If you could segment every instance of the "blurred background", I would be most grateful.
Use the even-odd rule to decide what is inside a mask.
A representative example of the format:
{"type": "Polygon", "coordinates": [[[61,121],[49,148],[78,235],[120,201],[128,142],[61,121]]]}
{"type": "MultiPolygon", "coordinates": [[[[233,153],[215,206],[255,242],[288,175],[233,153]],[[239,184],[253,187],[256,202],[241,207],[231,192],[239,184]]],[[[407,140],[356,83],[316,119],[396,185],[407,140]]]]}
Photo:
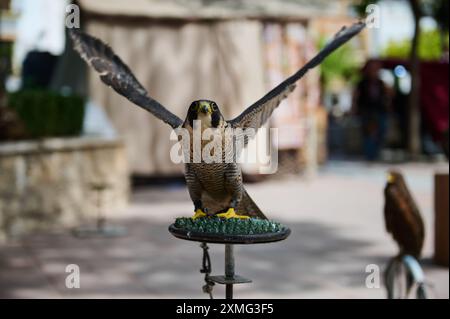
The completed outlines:
{"type": "MultiPolygon", "coordinates": [[[[366,266],[373,264],[382,268],[399,250],[385,229],[383,215],[385,177],[391,168],[402,172],[424,219],[426,232],[422,263],[433,298],[448,298],[448,210],[449,44],[448,0],[323,0],[317,1],[295,0],[128,0],[0,0],[0,298],[136,297],[141,298],[202,298],[201,251],[198,245],[173,238],[166,229],[176,216],[191,216],[193,208],[184,183],[183,167],[170,161],[169,127],[106,87],[73,50],[66,26],[79,24],[82,30],[107,42],[134,73],[151,95],[183,119],[192,100],[203,98],[216,101],[227,119],[233,118],[313,57],[339,29],[371,14],[376,20],[373,26],[333,54],[319,67],[311,71],[274,113],[268,125],[279,129],[277,173],[270,175],[259,175],[259,164],[244,165],[244,178],[253,199],[270,218],[283,222],[293,230],[287,242],[236,249],[237,271],[254,280],[254,284],[237,287],[236,296],[252,298],[386,298],[384,289],[366,287],[366,266]],[[81,287],[73,290],[65,287],[66,268],[70,264],[80,265],[81,287]]],[[[212,245],[213,273],[223,273],[221,246],[212,245]]],[[[215,288],[219,295],[223,293],[221,286],[215,288]]]]}

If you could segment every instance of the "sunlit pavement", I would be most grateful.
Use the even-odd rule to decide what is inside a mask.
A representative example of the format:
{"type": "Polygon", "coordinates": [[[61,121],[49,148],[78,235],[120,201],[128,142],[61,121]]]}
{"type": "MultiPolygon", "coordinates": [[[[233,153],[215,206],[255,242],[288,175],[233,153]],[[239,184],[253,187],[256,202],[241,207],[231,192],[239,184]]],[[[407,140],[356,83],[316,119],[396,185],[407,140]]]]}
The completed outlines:
{"type": "MultiPolygon", "coordinates": [[[[385,231],[382,211],[385,174],[390,166],[385,164],[367,164],[359,162],[331,162],[320,170],[315,178],[289,177],[246,186],[250,194],[267,215],[288,225],[292,230],[292,235],[284,242],[264,245],[240,246],[236,248],[236,269],[239,274],[252,279],[255,283],[236,287],[236,298],[385,298],[384,288],[366,288],[366,266],[374,264],[382,271],[388,259],[397,252],[395,244],[385,231]]],[[[140,189],[134,192],[131,207],[109,222],[125,226],[129,233],[126,237],[110,239],[76,239],[67,232],[32,235],[18,242],[0,246],[0,298],[98,298],[102,297],[127,298],[206,298],[201,289],[204,280],[199,272],[201,265],[201,250],[198,244],[175,239],[168,233],[167,228],[177,215],[191,215],[192,206],[185,186],[140,189]],[[68,264],[78,264],[81,272],[81,287],[77,289],[66,289],[65,281],[67,274],[64,270],[68,264]]],[[[438,298],[449,298],[449,269],[432,264],[434,219],[433,204],[433,173],[448,172],[448,163],[433,164],[415,163],[394,166],[404,173],[424,217],[427,230],[423,264],[432,295],[438,298]]],[[[211,245],[213,274],[223,274],[223,246],[211,245]]],[[[214,292],[216,298],[224,297],[224,287],[216,286],[214,292]]]]}

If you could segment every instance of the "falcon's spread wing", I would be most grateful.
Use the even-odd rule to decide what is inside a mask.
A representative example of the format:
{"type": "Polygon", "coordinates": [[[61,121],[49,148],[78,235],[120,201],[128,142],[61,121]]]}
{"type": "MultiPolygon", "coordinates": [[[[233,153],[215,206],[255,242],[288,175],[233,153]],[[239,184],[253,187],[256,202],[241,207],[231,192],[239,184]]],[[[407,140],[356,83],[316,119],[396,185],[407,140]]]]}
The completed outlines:
{"type": "Polygon", "coordinates": [[[183,123],[181,119],[169,111],[157,101],[150,97],[147,92],[134,76],[131,71],[112,50],[111,48],[98,39],[81,32],[73,30],[69,31],[74,44],[74,48],[86,62],[98,72],[102,81],[107,85],[113,88],[116,92],[125,97],[133,103],[143,108],[174,128],[180,127],[183,123]]]}
{"type": "Polygon", "coordinates": [[[305,75],[308,71],[321,63],[326,57],[361,31],[366,26],[363,22],[353,24],[350,28],[343,28],[340,32],[336,34],[333,40],[327,45],[311,60],[297,72],[273,89],[263,97],[248,108],[236,118],[230,121],[231,126],[237,128],[252,128],[256,130],[260,128],[268,119],[283,99],[287,97],[295,88],[295,83],[305,75]]]}

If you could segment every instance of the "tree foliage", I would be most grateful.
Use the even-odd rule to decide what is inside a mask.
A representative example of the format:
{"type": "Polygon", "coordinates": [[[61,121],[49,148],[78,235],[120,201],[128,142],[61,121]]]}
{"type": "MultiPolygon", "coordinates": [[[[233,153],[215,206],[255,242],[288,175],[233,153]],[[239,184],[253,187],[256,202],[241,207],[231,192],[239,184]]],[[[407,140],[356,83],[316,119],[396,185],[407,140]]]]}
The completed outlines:
{"type": "MultiPolygon", "coordinates": [[[[430,16],[435,20],[439,28],[438,30],[424,31],[420,31],[418,42],[418,55],[421,60],[435,60],[441,58],[443,48],[448,46],[449,18],[449,0],[417,0],[418,6],[414,6],[417,1],[407,0],[392,0],[406,2],[410,4],[412,9],[415,7],[420,11],[420,16],[430,16]]],[[[411,39],[405,39],[403,40],[389,43],[382,53],[383,57],[406,58],[410,56],[412,47],[411,43],[411,39]]],[[[366,16],[366,7],[371,4],[376,4],[381,0],[354,0],[352,6],[355,12],[361,17],[366,16]]]]}
{"type": "MultiPolygon", "coordinates": [[[[349,45],[345,45],[338,49],[327,57],[320,66],[320,70],[323,83],[325,88],[329,89],[332,82],[336,80],[341,81],[346,81],[355,82],[359,73],[358,70],[360,69],[362,60],[361,62],[357,56],[356,51],[353,46],[349,45]]],[[[319,43],[319,47],[323,47],[326,43],[325,39],[322,39],[319,43]]]]}
{"type": "MultiPolygon", "coordinates": [[[[420,59],[426,61],[435,60],[439,60],[442,56],[442,45],[448,46],[448,34],[444,39],[438,30],[429,30],[420,32],[419,41],[418,54],[420,59]],[[445,41],[445,43],[441,42],[445,41]]],[[[408,59],[411,49],[411,43],[410,39],[405,39],[400,41],[391,41],[383,51],[382,54],[381,52],[382,57],[391,58],[395,58],[408,59]]]]}

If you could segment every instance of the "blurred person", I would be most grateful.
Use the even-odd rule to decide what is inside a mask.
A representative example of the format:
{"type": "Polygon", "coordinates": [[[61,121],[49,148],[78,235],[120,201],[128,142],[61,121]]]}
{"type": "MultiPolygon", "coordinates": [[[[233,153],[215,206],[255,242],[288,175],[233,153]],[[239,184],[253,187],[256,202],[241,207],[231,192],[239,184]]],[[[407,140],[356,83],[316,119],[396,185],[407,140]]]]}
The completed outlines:
{"type": "Polygon", "coordinates": [[[379,77],[379,73],[381,66],[379,62],[375,61],[369,61],[363,69],[363,76],[361,80],[357,85],[354,94],[352,112],[360,118],[362,126],[363,144],[363,149],[366,159],[372,161],[377,159],[381,148],[384,144],[387,130],[387,115],[389,104],[389,91],[385,84],[379,77]]]}
{"type": "Polygon", "coordinates": [[[406,150],[408,147],[408,129],[409,131],[408,122],[408,94],[402,91],[400,87],[400,78],[394,74],[394,89],[392,101],[392,112],[396,119],[396,122],[398,126],[398,130],[400,137],[399,143],[396,146],[401,149],[406,150]]]}
{"type": "Polygon", "coordinates": [[[28,52],[22,66],[21,79],[22,77],[22,89],[27,89],[40,88],[44,89],[49,87],[55,71],[58,60],[58,56],[52,54],[48,52],[41,52],[32,50],[34,51],[28,52]]]}
{"type": "Polygon", "coordinates": [[[64,52],[65,44],[65,24],[66,6],[72,1],[68,0],[12,0],[12,6],[13,10],[20,13],[17,29],[17,36],[14,51],[14,59],[15,69],[21,69],[22,84],[22,88],[48,88],[53,78],[58,61],[59,56],[64,52]]]}

